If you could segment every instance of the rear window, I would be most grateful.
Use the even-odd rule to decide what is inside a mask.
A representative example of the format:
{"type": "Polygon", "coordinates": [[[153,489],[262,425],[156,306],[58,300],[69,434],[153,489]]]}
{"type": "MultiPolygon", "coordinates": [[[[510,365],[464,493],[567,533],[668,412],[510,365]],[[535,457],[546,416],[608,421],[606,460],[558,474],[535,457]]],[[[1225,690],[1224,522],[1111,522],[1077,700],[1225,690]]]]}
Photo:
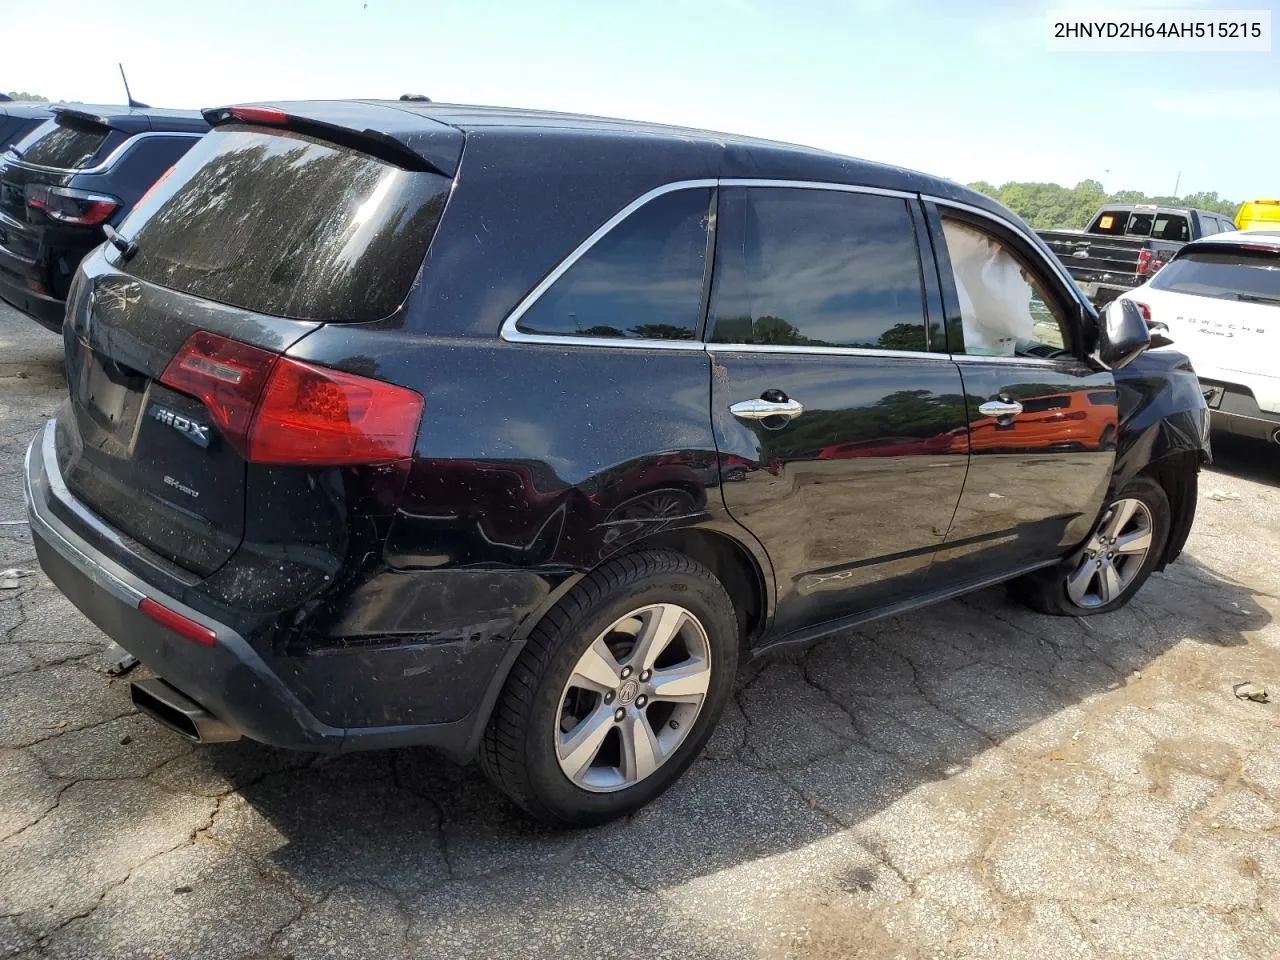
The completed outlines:
{"type": "Polygon", "coordinates": [[[70,119],[64,116],[55,120],[47,121],[13,146],[24,162],[63,169],[76,169],[90,166],[111,134],[110,128],[104,125],[70,119]]]}
{"type": "Polygon", "coordinates": [[[138,251],[125,268],[138,278],[189,294],[270,315],[326,322],[377,320],[394,312],[405,299],[437,226],[452,182],[445,176],[401,169],[365,154],[288,131],[268,131],[236,124],[205,135],[143,198],[119,228],[122,235],[137,242],[138,251]]]}
{"type": "Polygon", "coordinates": [[[1280,255],[1260,251],[1231,250],[1227,251],[1196,251],[1178,257],[1162,269],[1149,283],[1153,289],[1213,298],[1280,304],[1280,255]]]}
{"type": "Polygon", "coordinates": [[[1100,212],[1093,225],[1089,228],[1089,232],[1107,235],[1124,235],[1130,216],[1130,211],[1120,210],[1105,210],[1100,212]]]}

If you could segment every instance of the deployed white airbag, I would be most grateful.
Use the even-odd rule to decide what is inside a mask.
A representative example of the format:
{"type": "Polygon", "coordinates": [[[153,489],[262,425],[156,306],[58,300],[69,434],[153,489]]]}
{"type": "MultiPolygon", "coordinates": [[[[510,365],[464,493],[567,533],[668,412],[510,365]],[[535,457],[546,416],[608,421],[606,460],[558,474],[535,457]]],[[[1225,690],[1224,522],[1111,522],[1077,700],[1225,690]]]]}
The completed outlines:
{"type": "Polygon", "coordinates": [[[1034,339],[1034,321],[1031,311],[1033,290],[1018,262],[999,244],[981,232],[955,221],[943,220],[943,230],[956,281],[961,310],[965,352],[971,354],[1013,356],[1018,342],[1034,339]]]}

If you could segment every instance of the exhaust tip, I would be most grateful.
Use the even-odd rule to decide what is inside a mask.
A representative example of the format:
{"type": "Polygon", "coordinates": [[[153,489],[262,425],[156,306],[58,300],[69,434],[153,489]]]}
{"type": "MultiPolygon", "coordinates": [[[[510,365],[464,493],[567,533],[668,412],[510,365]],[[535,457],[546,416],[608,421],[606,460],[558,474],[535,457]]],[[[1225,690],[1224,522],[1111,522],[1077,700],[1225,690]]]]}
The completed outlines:
{"type": "Polygon", "coordinates": [[[194,742],[201,743],[229,742],[240,739],[241,734],[162,679],[136,681],[130,685],[131,701],[137,709],[165,727],[194,742]]]}
{"type": "Polygon", "coordinates": [[[1280,428],[1276,428],[1270,435],[1270,440],[1273,444],[1280,445],[1280,428]]]}

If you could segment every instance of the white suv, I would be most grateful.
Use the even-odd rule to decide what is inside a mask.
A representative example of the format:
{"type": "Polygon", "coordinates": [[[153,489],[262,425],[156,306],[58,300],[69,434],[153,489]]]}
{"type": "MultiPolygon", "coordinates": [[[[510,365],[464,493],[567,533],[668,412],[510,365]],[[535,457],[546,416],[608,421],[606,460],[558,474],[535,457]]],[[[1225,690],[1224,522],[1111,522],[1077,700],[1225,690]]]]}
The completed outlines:
{"type": "Polygon", "coordinates": [[[1189,356],[1205,390],[1215,429],[1280,443],[1280,232],[1254,231],[1219,234],[1185,245],[1173,260],[1145,284],[1121,296],[1138,304],[1148,321],[1163,323],[1180,350],[1189,356]]]}

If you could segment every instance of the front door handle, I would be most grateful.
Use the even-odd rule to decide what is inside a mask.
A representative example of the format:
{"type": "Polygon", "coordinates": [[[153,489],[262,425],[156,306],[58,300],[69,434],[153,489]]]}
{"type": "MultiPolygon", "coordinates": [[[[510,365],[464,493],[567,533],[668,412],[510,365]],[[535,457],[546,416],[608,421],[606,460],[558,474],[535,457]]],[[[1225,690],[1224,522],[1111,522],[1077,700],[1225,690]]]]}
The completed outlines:
{"type": "Polygon", "coordinates": [[[779,401],[772,401],[758,398],[738,402],[731,405],[729,409],[732,414],[744,420],[763,420],[775,417],[781,417],[789,420],[803,413],[803,405],[797,401],[790,399],[779,401]]]}
{"type": "Polygon", "coordinates": [[[1022,413],[1023,409],[1022,404],[1016,401],[1006,401],[998,400],[986,402],[980,405],[978,409],[983,416],[994,418],[1012,418],[1022,413]]]}

